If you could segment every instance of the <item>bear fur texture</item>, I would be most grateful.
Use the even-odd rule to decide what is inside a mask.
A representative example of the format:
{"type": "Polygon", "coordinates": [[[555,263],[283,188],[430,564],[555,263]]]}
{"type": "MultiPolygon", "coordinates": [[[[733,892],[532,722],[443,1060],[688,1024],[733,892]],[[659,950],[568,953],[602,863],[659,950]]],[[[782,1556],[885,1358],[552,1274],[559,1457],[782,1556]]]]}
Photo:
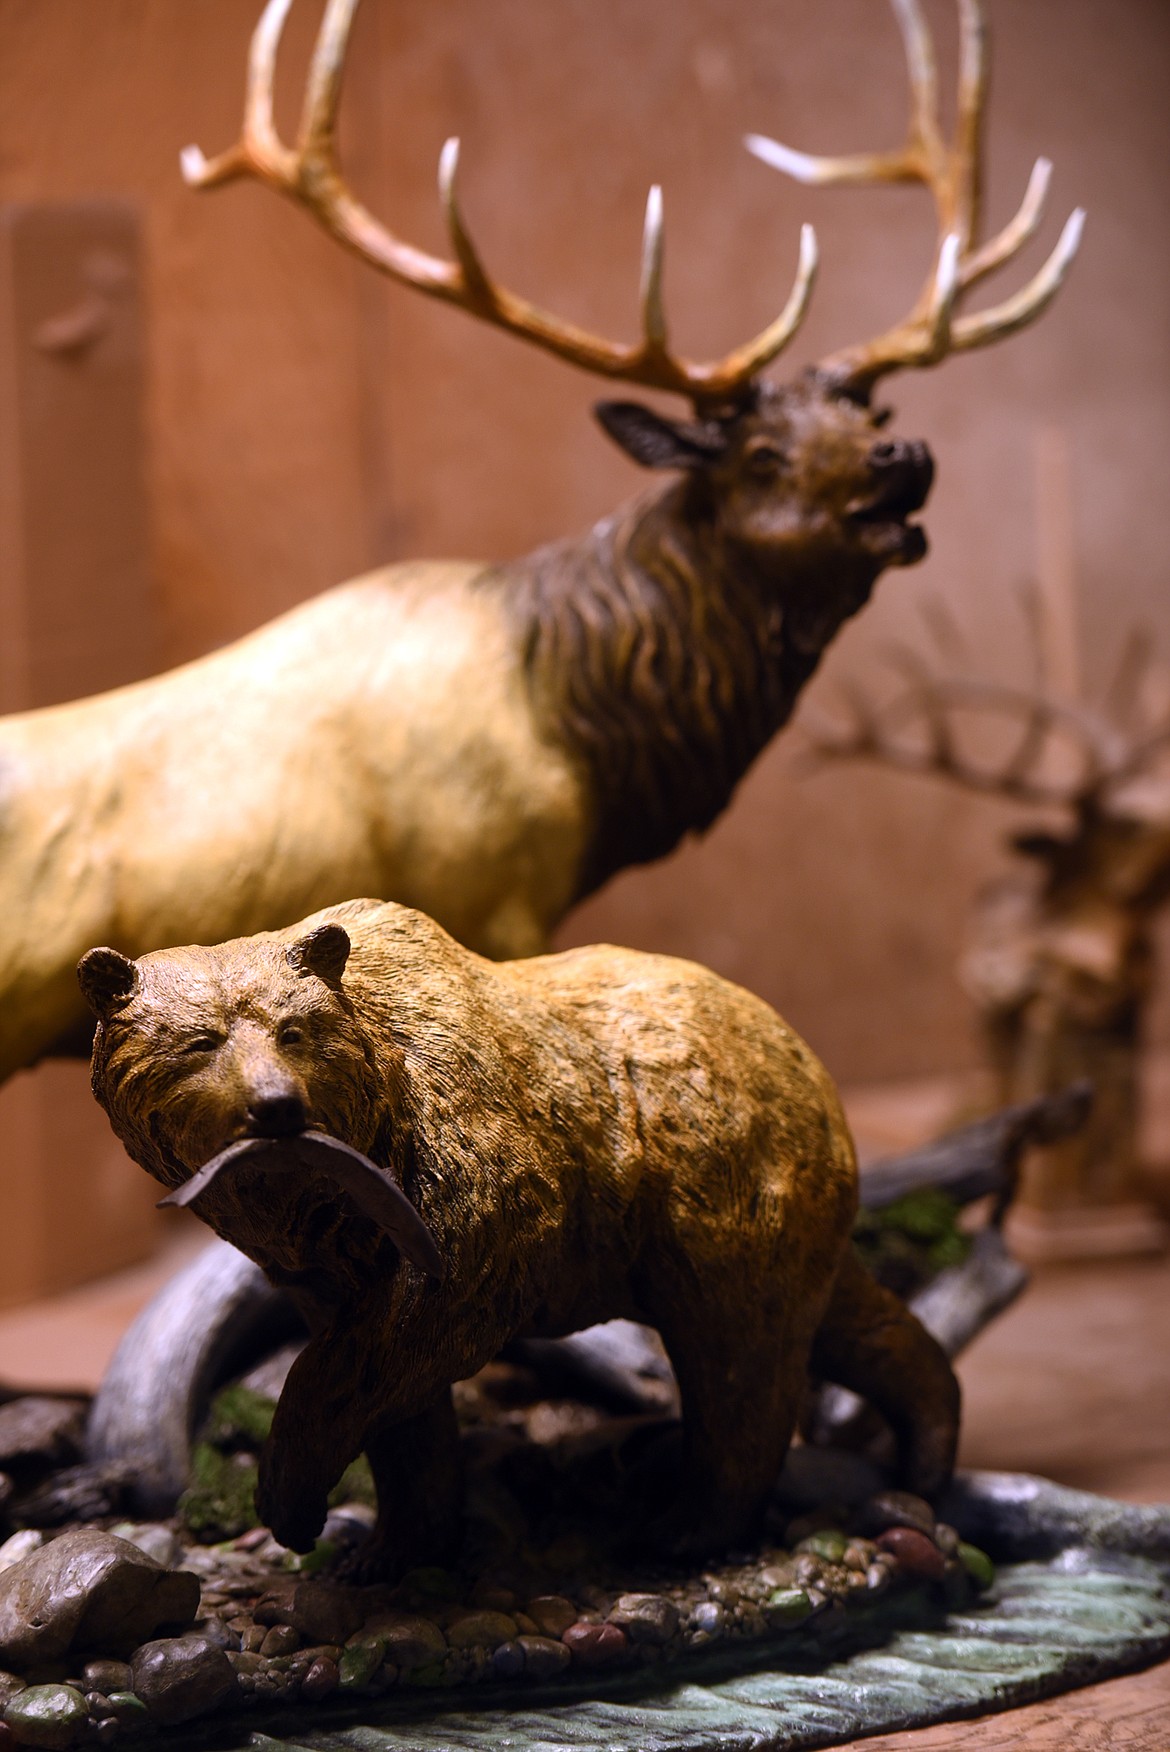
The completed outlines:
{"type": "Polygon", "coordinates": [[[618,1316],[658,1329],[678,1377],[684,1425],[678,1490],[650,1534],[659,1549],[696,1554],[745,1540],[758,1522],[793,1432],[809,1372],[859,1391],[884,1412],[898,1437],[903,1482],[931,1494],[948,1478],[956,1446],[959,1389],[943,1353],[900,1303],[868,1277],[849,1245],[857,1191],[853,1149],[831,1080],[806,1046],[762,1000],[691,963],[604,946],[498,965],[465,950],[427,917],[398,905],[361,900],[325,910],[290,928],[216,945],[159,951],[133,962],[109,950],[90,951],[78,973],[97,1017],[92,1086],[131,1156],[167,1187],[180,1187],[210,1158],[239,1139],[324,1133],[369,1156],[403,1191],[429,1230],[444,1268],[441,1278],[419,1268],[305,1155],[276,1172],[265,1152],[219,1175],[194,1203],[202,1218],[259,1264],[301,1307],[312,1337],[288,1377],[261,1464],[258,1508],[280,1541],[307,1550],[322,1527],[328,1493],[347,1464],[364,1449],[377,1483],[379,1511],[365,1573],[386,1574],[449,1554],[460,1524],[458,1443],[450,1391],[518,1336],[558,1336],[618,1316]]]}

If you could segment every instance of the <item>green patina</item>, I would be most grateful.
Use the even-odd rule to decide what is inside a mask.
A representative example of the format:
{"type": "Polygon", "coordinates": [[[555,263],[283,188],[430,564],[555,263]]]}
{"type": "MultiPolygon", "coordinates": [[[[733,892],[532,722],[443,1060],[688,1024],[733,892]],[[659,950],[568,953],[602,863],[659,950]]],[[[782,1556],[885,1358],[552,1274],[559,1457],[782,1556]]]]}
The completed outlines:
{"type": "Polygon", "coordinates": [[[970,1251],[971,1239],[959,1226],[960,1208],[946,1193],[930,1186],[907,1194],[879,1210],[861,1209],[856,1220],[853,1239],[867,1267],[882,1283],[903,1297],[911,1297],[943,1269],[961,1263],[970,1251]]]}
{"type": "MultiPolygon", "coordinates": [[[[179,1513],[187,1529],[204,1544],[231,1539],[262,1524],[256,1512],[257,1451],[268,1435],[275,1411],[274,1400],[237,1382],[221,1390],[214,1398],[199,1439],[192,1448],[192,1482],[179,1502],[179,1513]]],[[[375,1490],[367,1459],[360,1455],[345,1471],[329,1498],[331,1505],[354,1501],[376,1508],[375,1490]]]]}

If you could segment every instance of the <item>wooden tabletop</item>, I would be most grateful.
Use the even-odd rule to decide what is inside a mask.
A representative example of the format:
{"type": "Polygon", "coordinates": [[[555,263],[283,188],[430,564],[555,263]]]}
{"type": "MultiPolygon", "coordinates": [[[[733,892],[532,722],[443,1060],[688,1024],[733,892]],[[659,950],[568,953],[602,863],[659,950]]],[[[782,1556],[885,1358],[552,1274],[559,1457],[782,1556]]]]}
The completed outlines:
{"type": "Polygon", "coordinates": [[[1085,1688],[1073,1693],[1002,1714],[915,1731],[851,1742],[841,1752],[1167,1752],[1170,1747],[1170,1662],[1148,1671],[1085,1688]]]}

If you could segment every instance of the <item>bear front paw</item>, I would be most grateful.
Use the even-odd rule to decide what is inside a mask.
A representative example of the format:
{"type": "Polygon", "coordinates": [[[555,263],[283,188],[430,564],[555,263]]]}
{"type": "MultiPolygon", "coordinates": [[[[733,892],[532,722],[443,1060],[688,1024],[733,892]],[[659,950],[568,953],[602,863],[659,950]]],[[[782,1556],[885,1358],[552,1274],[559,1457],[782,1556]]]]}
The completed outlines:
{"type": "Polygon", "coordinates": [[[312,1550],[323,1528],[327,1512],[325,1494],[306,1489],[294,1479],[282,1474],[270,1464],[266,1466],[262,1455],[255,1497],[257,1514],[280,1544],[302,1555],[312,1550]]]}

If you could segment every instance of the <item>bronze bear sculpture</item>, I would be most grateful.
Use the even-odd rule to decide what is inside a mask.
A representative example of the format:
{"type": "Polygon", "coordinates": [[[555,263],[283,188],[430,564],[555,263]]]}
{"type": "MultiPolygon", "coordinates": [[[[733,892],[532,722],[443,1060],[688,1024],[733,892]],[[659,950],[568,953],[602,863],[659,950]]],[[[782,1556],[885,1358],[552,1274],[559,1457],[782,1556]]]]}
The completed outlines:
{"type": "Polygon", "coordinates": [[[831,1080],[805,1044],[758,998],[691,963],[603,946],[500,965],[464,949],[426,916],[395,904],[361,900],[322,911],[292,927],[214,946],[155,951],[134,962],[110,949],[93,949],[79,963],[80,986],[97,1017],[92,1085],[130,1155],[261,1267],[301,1307],[312,1337],[290,1372],[261,1462],[257,1507],[280,1541],[305,1551],[323,1526],[327,1492],[363,1449],[377,1482],[379,1513],[363,1573],[384,1575],[449,1552],[460,1522],[459,1456],[450,1385],[488,1363],[515,1335],[557,1336],[620,1315],[658,1328],[678,1378],[684,1423],[678,1492],[651,1532],[658,1549],[695,1553],[743,1540],[758,1522],[793,1433],[809,1372],[860,1391],[884,1412],[898,1437],[902,1481],[929,1495],[948,1479],[958,1434],[958,1386],[942,1351],[898,1301],[869,1278],[849,1245],[857,1194],[853,1149],[831,1080]]]}

